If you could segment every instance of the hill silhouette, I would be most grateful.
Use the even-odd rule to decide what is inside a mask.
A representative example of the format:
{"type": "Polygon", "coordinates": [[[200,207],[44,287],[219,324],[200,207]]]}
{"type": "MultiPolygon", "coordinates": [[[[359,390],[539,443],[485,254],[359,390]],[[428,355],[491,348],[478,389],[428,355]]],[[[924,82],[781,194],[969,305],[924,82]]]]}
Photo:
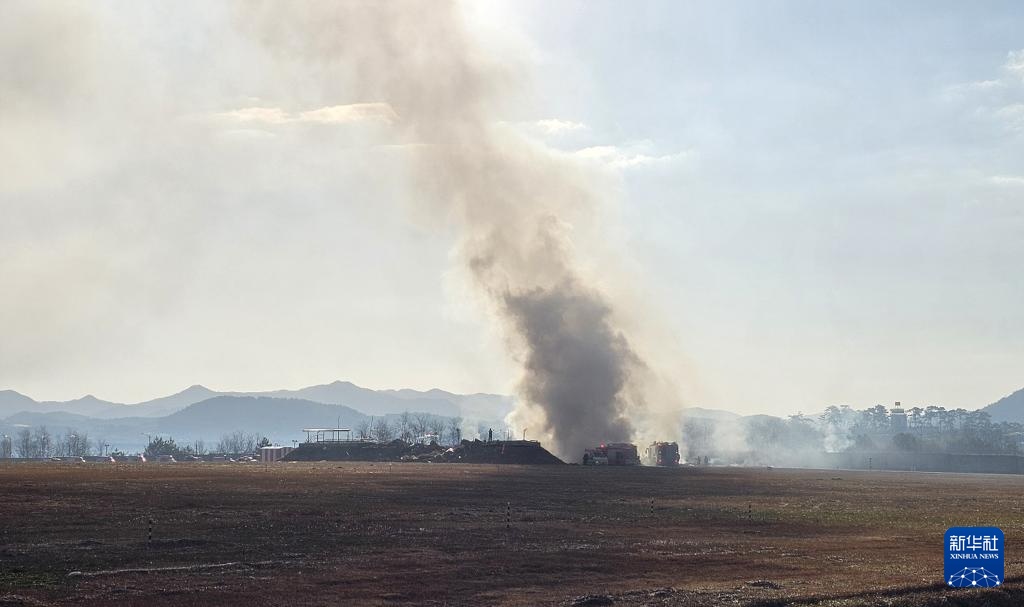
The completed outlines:
{"type": "Polygon", "coordinates": [[[1024,423],[1024,388],[1023,388],[982,409],[990,414],[992,421],[997,422],[1011,422],[1024,423]]]}

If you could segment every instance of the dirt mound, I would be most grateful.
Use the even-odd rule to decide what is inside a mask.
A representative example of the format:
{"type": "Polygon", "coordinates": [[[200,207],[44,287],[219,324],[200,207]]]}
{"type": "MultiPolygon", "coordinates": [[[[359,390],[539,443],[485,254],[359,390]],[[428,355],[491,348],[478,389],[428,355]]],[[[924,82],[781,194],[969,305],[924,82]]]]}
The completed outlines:
{"type": "Polygon", "coordinates": [[[533,465],[564,464],[561,460],[542,447],[538,441],[507,441],[487,442],[477,441],[462,441],[459,447],[447,450],[435,461],[470,463],[517,464],[533,465]]]}
{"type": "Polygon", "coordinates": [[[444,447],[435,443],[409,445],[400,440],[385,443],[358,441],[334,443],[304,443],[283,458],[287,461],[409,461],[451,463],[520,464],[528,465],[563,464],[560,460],[535,441],[463,441],[456,447],[444,447]]]}
{"type": "Polygon", "coordinates": [[[402,457],[410,452],[411,447],[399,439],[388,443],[381,443],[370,441],[304,443],[281,459],[287,461],[400,461],[402,457]]]}

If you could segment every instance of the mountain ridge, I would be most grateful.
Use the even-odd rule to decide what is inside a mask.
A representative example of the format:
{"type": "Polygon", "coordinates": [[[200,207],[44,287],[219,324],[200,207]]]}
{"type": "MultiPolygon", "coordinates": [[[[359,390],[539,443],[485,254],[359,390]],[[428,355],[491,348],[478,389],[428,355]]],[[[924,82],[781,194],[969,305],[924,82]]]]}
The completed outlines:
{"type": "Polygon", "coordinates": [[[218,396],[245,396],[300,399],[327,404],[347,406],[371,415],[384,415],[407,410],[446,416],[502,418],[511,410],[513,402],[511,397],[496,394],[478,393],[464,395],[433,388],[425,392],[411,389],[375,390],[359,386],[349,381],[337,380],[327,384],[319,384],[292,390],[288,389],[263,391],[216,391],[197,383],[176,393],[136,403],[127,404],[99,399],[91,394],[68,401],[37,401],[28,396],[12,390],[0,390],[0,420],[21,412],[34,413],[57,412],[61,411],[105,419],[128,417],[163,417],[196,403],[218,396]]]}
{"type": "MultiPolygon", "coordinates": [[[[383,416],[369,415],[348,406],[322,403],[296,398],[277,398],[262,396],[218,395],[162,417],[140,417],[98,418],[64,411],[20,412],[0,421],[0,433],[13,436],[24,428],[46,427],[53,436],[72,431],[129,451],[141,451],[151,436],[164,436],[186,444],[203,439],[209,448],[224,435],[239,431],[264,436],[284,444],[303,438],[302,429],[310,427],[347,427],[355,431],[361,424],[385,417],[394,429],[398,424],[399,412],[383,416]]],[[[426,412],[410,411],[417,418],[426,412]]]]}
{"type": "Polygon", "coordinates": [[[987,406],[982,409],[991,416],[992,421],[997,422],[1003,421],[1024,423],[1024,387],[1010,394],[987,406]]]}

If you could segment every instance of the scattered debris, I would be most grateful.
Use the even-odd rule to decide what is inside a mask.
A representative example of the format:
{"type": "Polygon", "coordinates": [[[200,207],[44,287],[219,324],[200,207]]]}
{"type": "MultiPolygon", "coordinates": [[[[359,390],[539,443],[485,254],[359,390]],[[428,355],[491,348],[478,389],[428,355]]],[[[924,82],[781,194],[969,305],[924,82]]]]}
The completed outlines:
{"type": "Polygon", "coordinates": [[[755,580],[746,582],[747,586],[774,589],[780,589],[781,585],[771,581],[767,580],[755,580]]]}

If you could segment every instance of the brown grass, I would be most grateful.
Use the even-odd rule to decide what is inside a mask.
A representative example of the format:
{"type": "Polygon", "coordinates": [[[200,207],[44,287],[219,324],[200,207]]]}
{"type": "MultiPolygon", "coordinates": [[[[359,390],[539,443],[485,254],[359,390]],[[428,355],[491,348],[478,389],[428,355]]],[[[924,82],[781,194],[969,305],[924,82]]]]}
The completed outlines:
{"type": "Polygon", "coordinates": [[[560,605],[589,594],[593,605],[612,600],[615,605],[1024,605],[1023,566],[1013,553],[1024,537],[1020,500],[1024,478],[1014,476],[746,469],[649,469],[418,464],[295,463],[270,465],[194,464],[128,466],[20,464],[0,467],[0,604],[199,605],[560,605]],[[1007,584],[999,591],[952,590],[942,587],[942,534],[950,525],[999,525],[1007,535],[1007,584]],[[154,543],[147,544],[148,519],[154,519],[154,543]],[[506,511],[511,508],[512,526],[506,530],[506,511]]]}

